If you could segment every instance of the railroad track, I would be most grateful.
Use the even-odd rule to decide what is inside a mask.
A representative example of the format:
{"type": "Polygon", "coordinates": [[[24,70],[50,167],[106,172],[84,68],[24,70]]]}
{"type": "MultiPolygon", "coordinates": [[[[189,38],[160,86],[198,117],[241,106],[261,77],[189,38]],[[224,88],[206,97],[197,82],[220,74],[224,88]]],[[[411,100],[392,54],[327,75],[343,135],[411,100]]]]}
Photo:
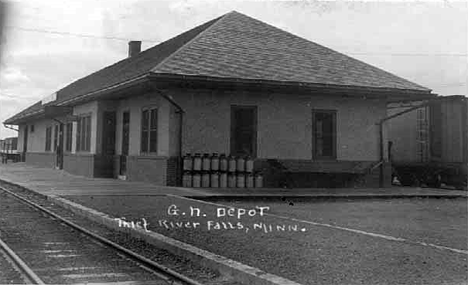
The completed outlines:
{"type": "Polygon", "coordinates": [[[201,284],[137,253],[121,246],[108,239],[88,230],[73,222],[73,217],[63,217],[40,205],[1,186],[0,187],[0,265],[10,264],[8,271],[16,271],[15,279],[8,282],[43,284],[93,284],[130,284],[134,285],[143,284],[201,284]]]}

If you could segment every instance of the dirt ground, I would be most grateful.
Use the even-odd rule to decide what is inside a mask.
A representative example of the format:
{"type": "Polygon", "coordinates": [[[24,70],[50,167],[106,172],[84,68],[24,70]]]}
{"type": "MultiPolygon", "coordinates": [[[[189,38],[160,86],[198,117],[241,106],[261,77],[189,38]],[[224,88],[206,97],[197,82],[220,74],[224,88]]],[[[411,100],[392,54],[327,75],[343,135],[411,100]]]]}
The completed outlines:
{"type": "Polygon", "coordinates": [[[143,224],[143,218],[148,224],[148,229],[171,237],[209,251],[303,284],[463,284],[467,282],[468,230],[466,199],[433,199],[327,200],[306,201],[298,199],[245,201],[247,200],[202,202],[185,198],[153,196],[70,196],[69,199],[119,218],[125,217],[125,221],[143,224]]]}

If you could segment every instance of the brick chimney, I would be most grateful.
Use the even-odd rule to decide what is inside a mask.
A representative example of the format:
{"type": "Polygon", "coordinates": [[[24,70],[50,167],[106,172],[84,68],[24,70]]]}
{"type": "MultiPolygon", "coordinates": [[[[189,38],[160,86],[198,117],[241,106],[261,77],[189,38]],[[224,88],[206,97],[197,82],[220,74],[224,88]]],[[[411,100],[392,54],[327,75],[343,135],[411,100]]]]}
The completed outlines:
{"type": "Polygon", "coordinates": [[[141,41],[131,41],[127,44],[129,45],[128,53],[128,57],[132,57],[132,56],[136,55],[141,52],[141,41]]]}

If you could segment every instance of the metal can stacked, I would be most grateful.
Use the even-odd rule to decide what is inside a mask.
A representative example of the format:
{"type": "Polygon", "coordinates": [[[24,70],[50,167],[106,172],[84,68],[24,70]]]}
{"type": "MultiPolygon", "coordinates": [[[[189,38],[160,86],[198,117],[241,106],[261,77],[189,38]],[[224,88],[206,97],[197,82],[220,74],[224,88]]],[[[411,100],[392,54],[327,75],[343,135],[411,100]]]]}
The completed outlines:
{"type": "Polygon", "coordinates": [[[192,173],[191,175],[190,171],[185,171],[183,175],[183,187],[192,187],[192,173]]]}
{"type": "Polygon", "coordinates": [[[203,188],[209,188],[210,186],[210,173],[208,172],[204,172],[202,175],[201,183],[203,188]]]}
{"type": "Polygon", "coordinates": [[[255,188],[262,188],[263,186],[263,178],[262,174],[256,174],[255,177],[255,188]]]}
{"type": "Polygon", "coordinates": [[[211,171],[219,171],[219,161],[220,163],[219,157],[217,153],[213,153],[211,160],[211,171]]]}
{"type": "Polygon", "coordinates": [[[211,175],[210,184],[212,188],[219,188],[219,180],[220,176],[218,172],[212,172],[211,175]]]}
{"type": "Polygon", "coordinates": [[[183,159],[183,175],[182,179],[183,187],[224,188],[258,188],[263,187],[263,177],[258,174],[254,174],[254,160],[249,156],[236,156],[214,153],[211,155],[207,153],[201,154],[196,152],[194,156],[187,152],[183,159]]]}
{"type": "Polygon", "coordinates": [[[194,173],[192,177],[193,181],[192,179],[192,187],[199,188],[201,187],[201,175],[198,173],[194,173]]]}

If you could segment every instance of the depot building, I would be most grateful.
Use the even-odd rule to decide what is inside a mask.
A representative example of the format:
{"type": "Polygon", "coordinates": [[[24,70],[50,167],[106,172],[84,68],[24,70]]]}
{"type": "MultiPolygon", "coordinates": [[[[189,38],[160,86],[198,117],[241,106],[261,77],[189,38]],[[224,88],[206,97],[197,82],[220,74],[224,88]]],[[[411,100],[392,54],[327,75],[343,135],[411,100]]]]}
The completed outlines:
{"type": "Polygon", "coordinates": [[[432,98],[431,90],[377,68],[237,12],[230,12],[144,51],[138,41],[129,42],[129,57],[76,81],[57,91],[51,90],[51,96],[29,107],[5,121],[5,125],[19,125],[18,149],[26,163],[47,167],[55,167],[77,175],[153,182],[160,185],[180,185],[182,181],[182,158],[187,154],[223,154],[235,157],[250,157],[254,162],[254,174],[262,173],[265,187],[324,187],[377,186],[381,180],[390,183],[390,168],[387,163],[385,131],[382,138],[377,122],[387,115],[387,102],[432,98]]]}

